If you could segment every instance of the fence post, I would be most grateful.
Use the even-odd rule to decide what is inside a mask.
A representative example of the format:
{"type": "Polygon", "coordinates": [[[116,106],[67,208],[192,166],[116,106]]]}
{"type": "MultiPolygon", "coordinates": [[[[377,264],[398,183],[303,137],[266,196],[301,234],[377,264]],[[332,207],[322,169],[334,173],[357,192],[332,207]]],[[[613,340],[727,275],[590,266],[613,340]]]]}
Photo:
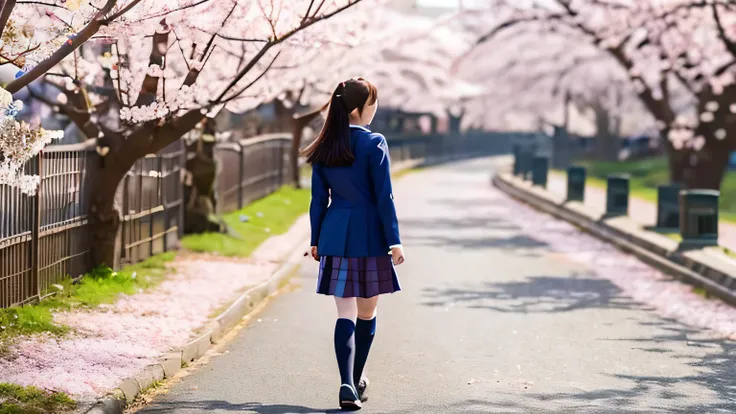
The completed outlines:
{"type": "Polygon", "coordinates": [[[122,207],[121,214],[123,218],[120,223],[120,235],[119,239],[120,245],[120,256],[118,260],[121,265],[124,261],[127,253],[126,246],[126,233],[128,226],[124,216],[129,214],[130,209],[129,204],[130,204],[129,195],[129,182],[131,169],[125,175],[122,182],[122,207]]]}
{"type": "Polygon", "coordinates": [[[239,152],[238,181],[238,201],[237,205],[239,210],[243,208],[243,186],[244,164],[244,147],[240,141],[238,141],[239,152]]]}
{"type": "Polygon", "coordinates": [[[278,147],[278,186],[279,188],[284,185],[283,179],[284,175],[284,151],[285,147],[282,142],[278,147]]]}
{"type": "MultiPolygon", "coordinates": [[[[136,197],[138,201],[137,212],[140,213],[144,210],[143,197],[143,172],[145,164],[145,158],[138,160],[139,164],[139,169],[136,171],[137,175],[137,180],[136,197]]],[[[130,257],[134,257],[134,261],[129,264],[136,262],[141,261],[141,251],[142,247],[140,244],[133,248],[136,250],[135,255],[130,257]]],[[[137,221],[137,228],[139,236],[142,233],[140,217],[137,221]]],[[[153,243],[152,227],[149,226],[149,244],[153,243]]],[[[152,216],[148,216],[152,219],[152,216]]]]}
{"type": "MultiPolygon", "coordinates": [[[[157,196],[159,204],[164,207],[162,214],[164,218],[164,232],[169,227],[165,220],[167,207],[165,199],[162,192],[163,170],[163,162],[164,154],[160,153],[157,158],[157,196]]],[[[151,218],[149,222],[149,232],[151,240],[149,251],[149,257],[154,255],[154,243],[153,239],[154,229],[154,215],[151,215],[151,218]]],[[[167,233],[163,234],[163,240],[167,238],[167,233]]],[[[164,252],[165,250],[165,241],[164,242],[164,252]]]]}
{"type": "MultiPolygon", "coordinates": [[[[178,237],[177,244],[180,242],[184,235],[185,219],[185,213],[187,201],[184,196],[184,182],[183,178],[186,173],[187,149],[185,141],[180,137],[179,142],[180,155],[179,164],[178,197],[180,201],[178,215],[178,237]]],[[[172,173],[175,167],[171,165],[172,173]]]]}
{"type": "MultiPolygon", "coordinates": [[[[166,209],[165,203],[163,200],[161,193],[162,167],[162,160],[164,155],[162,153],[158,153],[156,160],[156,169],[158,170],[156,173],[156,189],[157,187],[156,195],[158,200],[160,204],[164,206],[164,212],[166,209]]],[[[149,226],[149,235],[150,239],[149,248],[149,257],[153,256],[154,248],[154,221],[155,213],[150,215],[149,226]]],[[[149,178],[151,175],[149,171],[149,178]]],[[[166,228],[166,225],[163,227],[166,228]]],[[[164,234],[164,238],[166,237],[164,234]]]]}
{"type": "Polygon", "coordinates": [[[37,162],[38,174],[40,179],[39,184],[34,202],[34,207],[32,211],[32,228],[31,251],[31,275],[36,284],[36,292],[40,301],[41,295],[40,264],[40,252],[39,248],[40,240],[42,193],[44,182],[44,176],[42,168],[43,150],[37,154],[37,162]]]}

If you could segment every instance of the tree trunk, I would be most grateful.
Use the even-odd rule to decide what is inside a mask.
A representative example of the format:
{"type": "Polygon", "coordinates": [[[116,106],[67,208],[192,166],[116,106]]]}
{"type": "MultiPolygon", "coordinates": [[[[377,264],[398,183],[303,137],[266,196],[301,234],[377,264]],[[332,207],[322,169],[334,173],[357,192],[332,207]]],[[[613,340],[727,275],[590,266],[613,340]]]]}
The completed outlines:
{"type": "Polygon", "coordinates": [[[103,166],[96,172],[89,203],[89,224],[91,243],[90,248],[93,265],[102,265],[114,268],[118,265],[116,260],[119,256],[117,250],[118,232],[122,216],[120,206],[116,204],[116,195],[119,184],[125,176],[127,169],[103,166]]]}
{"type": "Polygon", "coordinates": [[[118,264],[116,260],[116,252],[119,227],[122,218],[121,207],[116,205],[115,197],[120,183],[137,160],[148,154],[157,153],[193,129],[205,116],[198,110],[193,110],[156,128],[153,123],[138,124],[134,130],[125,137],[111,133],[98,140],[98,144],[103,140],[116,146],[107,147],[109,152],[100,161],[101,166],[95,175],[89,202],[89,227],[91,242],[91,256],[94,265],[105,265],[115,268],[118,264]]]}
{"type": "Polygon", "coordinates": [[[684,151],[678,151],[674,149],[668,138],[669,131],[668,129],[661,132],[660,138],[664,147],[668,162],[668,166],[670,183],[675,184],[684,184],[684,173],[687,167],[687,157],[684,151]]]}
{"type": "Polygon", "coordinates": [[[727,167],[732,149],[730,139],[723,139],[719,140],[714,137],[717,130],[722,129],[727,130],[727,124],[718,122],[701,123],[701,122],[694,131],[695,136],[706,137],[704,146],[699,149],[685,149],[680,152],[679,157],[675,157],[683,171],[683,182],[686,188],[695,189],[710,189],[719,190],[724,175],[727,167]]]}
{"type": "Polygon", "coordinates": [[[214,150],[215,144],[214,140],[205,142],[204,137],[200,138],[192,147],[186,149],[189,155],[186,164],[186,169],[191,175],[191,188],[189,192],[189,198],[185,199],[186,205],[185,215],[184,232],[190,234],[195,233],[214,232],[223,231],[223,225],[218,221],[212,219],[216,213],[214,191],[216,172],[216,163],[214,159],[214,150]]]}
{"type": "Polygon", "coordinates": [[[451,135],[452,134],[459,134],[461,129],[461,125],[463,116],[462,115],[458,116],[453,115],[449,115],[448,124],[448,129],[451,135]]]}
{"type": "Polygon", "coordinates": [[[715,151],[703,149],[697,152],[691,151],[687,151],[688,155],[688,165],[684,168],[683,175],[683,182],[686,188],[691,189],[707,189],[720,190],[722,180],[728,164],[729,156],[729,151],[715,151]]]}
{"type": "Polygon", "coordinates": [[[290,158],[292,175],[292,180],[294,188],[301,188],[301,177],[299,165],[300,150],[304,127],[299,125],[295,120],[293,127],[292,135],[291,156],[290,158]]]}
{"type": "Polygon", "coordinates": [[[299,159],[302,140],[303,136],[303,132],[307,125],[315,119],[325,109],[324,107],[319,109],[297,117],[293,118],[292,123],[292,135],[291,158],[292,181],[295,188],[301,188],[301,172],[299,168],[299,159]]]}

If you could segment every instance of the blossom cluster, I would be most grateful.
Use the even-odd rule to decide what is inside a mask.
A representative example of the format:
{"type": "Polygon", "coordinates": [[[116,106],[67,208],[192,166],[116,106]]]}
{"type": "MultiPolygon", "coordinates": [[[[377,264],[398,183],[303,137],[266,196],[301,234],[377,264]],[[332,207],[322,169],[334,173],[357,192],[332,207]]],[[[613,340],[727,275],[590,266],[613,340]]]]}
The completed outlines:
{"type": "Polygon", "coordinates": [[[22,101],[13,101],[11,94],[0,87],[0,153],[2,157],[0,161],[0,185],[8,185],[19,188],[25,194],[34,194],[41,180],[38,175],[27,174],[23,171],[24,165],[35,156],[54,139],[59,139],[63,137],[63,131],[49,131],[42,128],[35,128],[23,121],[17,121],[16,116],[23,107],[22,101]]]}
{"type": "MultiPolygon", "coordinates": [[[[507,0],[495,0],[492,16],[466,16],[464,20],[477,20],[477,38],[482,45],[475,50],[464,69],[489,83],[494,91],[509,91],[501,100],[497,93],[489,100],[494,111],[499,111],[498,101],[516,104],[525,100],[533,113],[552,113],[562,122],[562,93],[586,95],[586,100],[597,99],[612,88],[623,92],[623,98],[605,102],[606,110],[624,112],[628,118],[648,115],[643,121],[662,133],[667,131],[673,145],[679,148],[702,149],[706,142],[718,142],[727,138],[723,130],[709,125],[723,125],[729,111],[708,109],[704,104],[717,100],[721,107],[728,107],[728,88],[736,88],[736,67],[732,63],[736,57],[736,13],[727,0],[694,1],[680,0],[605,2],[595,0],[551,1],[532,8],[507,0]],[[698,134],[686,129],[703,129],[711,131],[698,134]],[[687,117],[688,128],[682,125],[682,117],[687,117]]],[[[513,113],[515,109],[502,103],[501,109],[513,113]]]]}
{"type": "Polygon", "coordinates": [[[126,122],[133,123],[140,123],[164,118],[176,115],[179,110],[183,110],[201,108],[206,106],[208,101],[207,97],[196,85],[192,87],[188,86],[184,86],[174,93],[174,97],[165,100],[161,97],[151,104],[142,106],[136,106],[121,108],[120,113],[120,119],[126,122]]]}

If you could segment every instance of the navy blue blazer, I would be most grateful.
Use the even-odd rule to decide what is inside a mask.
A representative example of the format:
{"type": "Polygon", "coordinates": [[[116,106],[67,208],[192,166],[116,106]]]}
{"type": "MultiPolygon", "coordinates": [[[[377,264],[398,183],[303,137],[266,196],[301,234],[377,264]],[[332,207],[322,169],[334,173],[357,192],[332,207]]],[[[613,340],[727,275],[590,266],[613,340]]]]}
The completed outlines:
{"type": "Polygon", "coordinates": [[[392,191],[388,145],[383,135],[372,132],[366,128],[351,126],[351,146],[355,159],[351,166],[343,167],[327,167],[315,163],[312,168],[312,198],[310,206],[311,234],[311,246],[317,246],[318,256],[359,257],[385,256],[392,246],[401,244],[398,224],[392,191]]]}

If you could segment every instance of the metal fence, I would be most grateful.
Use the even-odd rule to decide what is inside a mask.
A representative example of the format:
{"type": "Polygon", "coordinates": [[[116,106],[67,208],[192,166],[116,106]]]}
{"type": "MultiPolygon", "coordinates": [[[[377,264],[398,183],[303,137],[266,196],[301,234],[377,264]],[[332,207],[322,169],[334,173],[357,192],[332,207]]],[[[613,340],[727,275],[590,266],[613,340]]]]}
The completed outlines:
{"type": "MultiPolygon", "coordinates": [[[[77,278],[91,269],[87,207],[89,194],[99,160],[94,141],[82,144],[50,146],[25,166],[26,173],[39,175],[41,180],[37,194],[33,196],[23,195],[18,189],[4,185],[0,186],[0,308],[20,305],[41,299],[52,285],[68,277],[77,278]]],[[[181,227],[183,211],[183,191],[180,176],[184,158],[184,148],[180,141],[156,155],[152,155],[136,162],[118,188],[123,213],[120,248],[121,263],[133,263],[169,249],[176,244],[181,227]]]]}
{"type": "Polygon", "coordinates": [[[247,139],[243,139],[236,142],[218,143],[215,148],[215,154],[217,165],[216,191],[217,213],[223,213],[239,209],[251,202],[273,192],[282,186],[291,177],[290,160],[291,134],[270,134],[247,139]]]}
{"type": "Polygon", "coordinates": [[[122,202],[121,240],[120,263],[124,265],[138,262],[146,259],[153,255],[168,251],[175,248],[183,230],[184,207],[182,177],[186,151],[183,141],[179,140],[157,154],[151,154],[137,161],[123,180],[118,190],[121,194],[122,202]]]}
{"type": "Polygon", "coordinates": [[[26,173],[40,175],[41,181],[38,192],[33,196],[24,195],[18,189],[4,185],[0,187],[0,307],[17,305],[38,299],[52,285],[68,275],[76,277],[88,271],[89,247],[87,240],[87,193],[85,183],[94,173],[96,155],[93,143],[50,147],[24,167],[26,173]]]}
{"type": "MultiPolygon", "coordinates": [[[[90,188],[100,159],[93,142],[83,144],[51,146],[25,166],[26,172],[40,175],[41,183],[37,196],[28,196],[9,186],[0,186],[0,308],[24,304],[42,298],[52,285],[67,277],[78,278],[91,268],[87,207],[90,188]]],[[[150,155],[136,162],[118,187],[118,195],[122,216],[119,244],[120,264],[134,263],[175,247],[183,231],[184,209],[182,177],[186,152],[184,142],[178,141],[156,155],[150,155]]],[[[233,211],[278,189],[291,178],[290,167],[291,136],[287,134],[272,134],[226,143],[218,143],[214,150],[218,168],[215,190],[218,214],[233,211]]],[[[519,134],[482,133],[459,136],[426,136],[389,138],[389,149],[393,162],[415,159],[431,160],[440,156],[467,157],[510,153],[513,142],[519,134]]]]}
{"type": "Polygon", "coordinates": [[[435,135],[392,137],[388,137],[389,152],[393,162],[398,162],[412,160],[424,160],[429,163],[440,159],[455,158],[467,158],[511,153],[514,142],[524,138],[528,134],[508,133],[480,132],[458,135],[435,135]]]}

